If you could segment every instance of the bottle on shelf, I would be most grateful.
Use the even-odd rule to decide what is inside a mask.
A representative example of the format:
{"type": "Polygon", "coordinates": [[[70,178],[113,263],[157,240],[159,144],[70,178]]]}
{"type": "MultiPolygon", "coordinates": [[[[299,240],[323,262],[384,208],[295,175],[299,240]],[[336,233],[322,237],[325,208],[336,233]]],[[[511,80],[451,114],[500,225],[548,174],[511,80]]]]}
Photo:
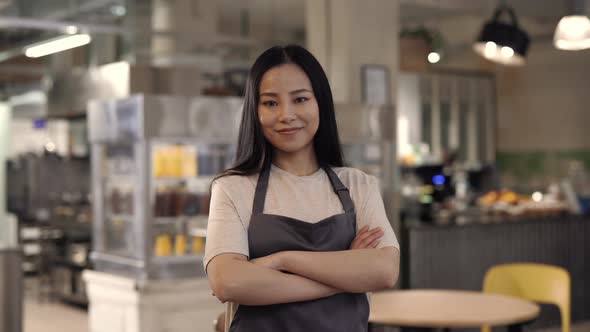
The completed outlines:
{"type": "Polygon", "coordinates": [[[172,253],[172,245],[170,236],[167,234],[162,234],[157,236],[155,246],[155,255],[159,257],[166,256],[170,256],[172,253]]]}
{"type": "Polygon", "coordinates": [[[192,240],[192,253],[195,254],[200,254],[204,252],[205,246],[205,238],[198,236],[194,236],[192,240]]]}
{"type": "Polygon", "coordinates": [[[185,234],[176,234],[175,239],[174,250],[175,248],[175,255],[185,255],[187,248],[187,239],[185,234]]]}

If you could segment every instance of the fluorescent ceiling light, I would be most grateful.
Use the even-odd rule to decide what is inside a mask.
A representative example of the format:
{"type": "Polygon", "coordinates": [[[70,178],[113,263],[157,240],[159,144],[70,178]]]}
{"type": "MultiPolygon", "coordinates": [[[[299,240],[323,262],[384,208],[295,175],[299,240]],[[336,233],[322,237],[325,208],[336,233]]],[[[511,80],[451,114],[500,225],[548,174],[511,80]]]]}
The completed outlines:
{"type": "Polygon", "coordinates": [[[581,50],[590,48],[590,20],[587,16],[579,15],[571,15],[569,16],[564,16],[559,22],[555,31],[554,38],[554,44],[556,48],[564,50],[581,50]]]}
{"type": "Polygon", "coordinates": [[[63,36],[48,40],[40,43],[34,44],[25,48],[25,54],[27,57],[36,58],[66,50],[85,45],[91,42],[91,37],[87,34],[77,34],[71,35],[63,36]]]}

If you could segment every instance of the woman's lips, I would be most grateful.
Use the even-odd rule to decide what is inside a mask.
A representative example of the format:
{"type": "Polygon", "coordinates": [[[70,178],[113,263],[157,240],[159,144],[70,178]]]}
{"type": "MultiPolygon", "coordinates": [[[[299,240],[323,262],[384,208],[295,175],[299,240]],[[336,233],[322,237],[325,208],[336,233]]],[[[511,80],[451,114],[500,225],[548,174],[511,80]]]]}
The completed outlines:
{"type": "Polygon", "coordinates": [[[289,129],[286,129],[277,131],[279,134],[284,135],[292,135],[298,132],[298,131],[302,129],[303,128],[293,128],[289,129]]]}

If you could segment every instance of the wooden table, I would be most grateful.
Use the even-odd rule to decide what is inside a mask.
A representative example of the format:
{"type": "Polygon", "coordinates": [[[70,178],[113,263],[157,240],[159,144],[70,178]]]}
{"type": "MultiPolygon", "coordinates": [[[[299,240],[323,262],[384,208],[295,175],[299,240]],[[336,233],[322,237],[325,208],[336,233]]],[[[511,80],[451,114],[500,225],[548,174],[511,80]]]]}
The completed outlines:
{"type": "Polygon", "coordinates": [[[538,305],[528,301],[506,296],[489,294],[473,291],[443,290],[400,290],[375,293],[371,295],[371,310],[369,320],[371,324],[391,325],[403,327],[442,328],[448,329],[453,328],[478,328],[484,325],[495,326],[499,325],[508,326],[510,331],[520,331],[523,323],[530,322],[538,316],[540,309],[538,305]]]}

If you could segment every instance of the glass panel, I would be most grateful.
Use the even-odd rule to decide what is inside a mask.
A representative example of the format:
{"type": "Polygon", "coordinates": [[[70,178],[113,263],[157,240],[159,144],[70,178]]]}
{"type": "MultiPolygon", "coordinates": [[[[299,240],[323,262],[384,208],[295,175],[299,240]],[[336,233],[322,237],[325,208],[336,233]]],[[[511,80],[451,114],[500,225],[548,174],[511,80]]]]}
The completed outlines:
{"type": "Polygon", "coordinates": [[[450,147],[450,128],[451,124],[450,123],[451,119],[450,104],[448,101],[442,101],[440,109],[441,115],[441,143],[443,151],[449,151],[450,147]]]}
{"type": "Polygon", "coordinates": [[[459,161],[466,161],[468,152],[468,118],[469,106],[467,102],[461,102],[459,106],[459,161]]]}
{"type": "Polygon", "coordinates": [[[154,256],[168,256],[175,255],[180,256],[203,253],[204,248],[210,199],[210,185],[215,176],[224,170],[232,166],[235,153],[235,145],[221,144],[202,144],[190,142],[175,143],[158,141],[152,143],[151,148],[152,165],[151,169],[152,197],[153,206],[154,226],[151,238],[154,256]]]}
{"type": "Polygon", "coordinates": [[[136,194],[135,185],[137,170],[133,145],[119,145],[105,145],[105,155],[102,174],[104,174],[103,182],[104,188],[105,240],[105,249],[107,253],[113,254],[126,257],[136,258],[138,253],[137,243],[137,239],[133,229],[135,201],[136,194]]]}
{"type": "Polygon", "coordinates": [[[486,139],[487,135],[486,128],[485,106],[483,102],[479,102],[477,106],[476,121],[475,120],[476,126],[476,131],[478,142],[477,146],[478,152],[477,156],[478,160],[482,162],[486,160],[486,139]]]}
{"type": "Polygon", "coordinates": [[[432,108],[430,102],[423,102],[422,105],[421,128],[422,138],[422,142],[428,145],[431,151],[432,145],[432,127],[431,129],[432,123],[432,108]]]}

